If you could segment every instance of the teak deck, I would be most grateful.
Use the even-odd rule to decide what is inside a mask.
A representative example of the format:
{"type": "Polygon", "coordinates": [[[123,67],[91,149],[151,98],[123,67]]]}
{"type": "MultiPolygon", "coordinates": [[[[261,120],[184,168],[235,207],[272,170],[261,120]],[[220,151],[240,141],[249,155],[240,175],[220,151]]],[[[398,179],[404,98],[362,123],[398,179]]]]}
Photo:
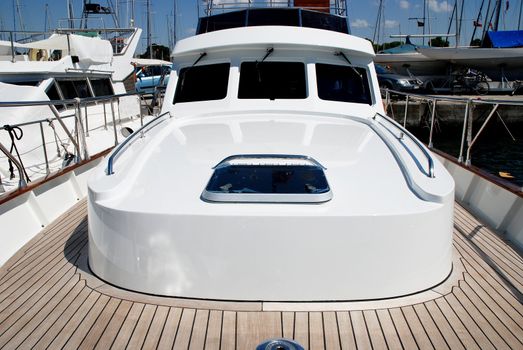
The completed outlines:
{"type": "Polygon", "coordinates": [[[499,236],[479,222],[456,203],[454,243],[454,269],[447,281],[432,290],[403,298],[364,302],[303,303],[221,302],[158,297],[129,292],[106,284],[90,274],[87,264],[87,229],[85,201],[82,201],[40,233],[0,269],[0,348],[101,349],[115,348],[236,349],[253,349],[265,339],[282,337],[294,339],[308,349],[391,348],[480,349],[523,349],[523,260],[521,255],[499,236]]]}

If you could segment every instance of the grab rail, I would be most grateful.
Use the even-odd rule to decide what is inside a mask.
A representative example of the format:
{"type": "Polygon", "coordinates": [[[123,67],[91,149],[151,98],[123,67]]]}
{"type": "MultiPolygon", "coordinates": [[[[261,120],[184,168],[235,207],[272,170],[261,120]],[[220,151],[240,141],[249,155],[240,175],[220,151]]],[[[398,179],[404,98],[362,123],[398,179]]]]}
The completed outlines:
{"type": "Polygon", "coordinates": [[[374,115],[373,119],[380,123],[376,120],[376,116],[379,116],[386,120],[398,129],[401,133],[400,140],[403,135],[407,135],[416,145],[422,152],[428,161],[428,172],[427,176],[434,179],[434,162],[430,154],[421,143],[417,140],[415,136],[413,135],[406,129],[392,119],[378,112],[374,115]]]}
{"type": "Polygon", "coordinates": [[[19,175],[19,188],[21,189],[26,187],[27,186],[27,182],[25,178],[25,173],[23,168],[19,161],[4,147],[2,143],[0,143],[0,151],[5,154],[5,155],[16,167],[18,171],[19,175]]]}
{"type": "Polygon", "coordinates": [[[159,115],[141,127],[130,135],[122,142],[116,147],[108,159],[107,168],[107,175],[111,175],[114,174],[113,167],[114,162],[122,149],[132,140],[134,139],[137,134],[140,134],[142,138],[146,128],[159,120],[166,115],[171,116],[169,111],[159,115]]]}

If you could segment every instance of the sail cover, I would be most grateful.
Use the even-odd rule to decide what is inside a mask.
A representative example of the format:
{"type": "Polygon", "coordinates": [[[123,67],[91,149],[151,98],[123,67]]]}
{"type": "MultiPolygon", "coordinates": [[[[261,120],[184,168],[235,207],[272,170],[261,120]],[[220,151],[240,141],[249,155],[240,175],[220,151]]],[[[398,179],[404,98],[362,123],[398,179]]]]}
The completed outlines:
{"type": "Polygon", "coordinates": [[[523,30],[516,30],[512,31],[491,31],[487,32],[483,46],[487,48],[508,48],[523,47],[523,30]]]}

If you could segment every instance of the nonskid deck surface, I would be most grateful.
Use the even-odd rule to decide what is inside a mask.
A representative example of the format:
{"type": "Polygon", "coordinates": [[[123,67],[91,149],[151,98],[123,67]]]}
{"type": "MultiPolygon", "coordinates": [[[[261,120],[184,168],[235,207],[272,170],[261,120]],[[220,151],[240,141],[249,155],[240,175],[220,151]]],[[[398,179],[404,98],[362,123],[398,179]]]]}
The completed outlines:
{"type": "Polygon", "coordinates": [[[403,298],[372,302],[304,303],[221,302],[157,297],[125,291],[106,284],[90,274],[87,265],[87,236],[86,203],[82,201],[45,229],[23,248],[0,269],[0,348],[7,348],[111,348],[166,348],[253,349],[264,340],[271,338],[290,337],[309,349],[370,348],[424,348],[480,349],[523,348],[523,257],[501,238],[456,203],[454,241],[454,271],[446,282],[430,291],[403,298]]]}

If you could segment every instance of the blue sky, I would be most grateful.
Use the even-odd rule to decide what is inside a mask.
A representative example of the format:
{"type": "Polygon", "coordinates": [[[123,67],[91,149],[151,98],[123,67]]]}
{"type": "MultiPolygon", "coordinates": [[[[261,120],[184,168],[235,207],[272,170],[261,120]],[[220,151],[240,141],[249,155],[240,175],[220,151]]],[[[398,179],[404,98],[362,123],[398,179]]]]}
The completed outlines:
{"type": "MultiPolygon", "coordinates": [[[[45,22],[45,8],[48,3],[49,20],[55,28],[59,19],[67,18],[66,6],[67,0],[1,0],[4,9],[0,14],[0,24],[3,30],[10,30],[13,26],[13,3],[19,2],[23,22],[26,30],[43,30],[45,22]]],[[[409,20],[409,17],[421,17],[423,13],[423,0],[384,0],[384,16],[380,38],[380,42],[394,40],[389,38],[390,34],[409,34],[422,33],[415,20],[409,20]]],[[[372,38],[379,4],[379,0],[349,0],[349,17],[353,34],[364,37],[372,38]]],[[[150,0],[152,5],[153,31],[153,41],[158,43],[167,44],[168,21],[172,23],[174,16],[174,0],[150,0]]],[[[454,0],[426,0],[429,20],[425,30],[433,33],[446,33],[451,12],[454,4],[454,0]]],[[[177,37],[181,38],[192,35],[196,26],[197,18],[197,0],[184,1],[178,0],[176,6],[177,37]]],[[[482,0],[467,0],[463,18],[462,44],[468,43],[473,29],[473,21],[476,17],[482,0]]],[[[520,0],[509,0],[509,9],[502,14],[501,29],[516,29],[519,15],[520,0]]],[[[145,30],[146,16],[146,0],[134,0],[136,24],[145,30]]],[[[118,4],[121,22],[126,22],[130,15],[130,8],[131,0],[118,0],[118,4]]],[[[76,15],[79,16],[83,2],[82,0],[71,0],[76,15]]],[[[103,6],[107,5],[107,0],[92,0],[93,3],[99,3],[103,6]]],[[[105,26],[112,26],[112,20],[107,16],[105,26]]],[[[230,0],[226,2],[243,2],[246,0],[230,0]]],[[[503,0],[503,6],[505,10],[507,0],[503,0]]],[[[145,46],[145,40],[142,40],[142,51],[145,46]]],[[[19,24],[18,13],[16,22],[19,24]]]]}

